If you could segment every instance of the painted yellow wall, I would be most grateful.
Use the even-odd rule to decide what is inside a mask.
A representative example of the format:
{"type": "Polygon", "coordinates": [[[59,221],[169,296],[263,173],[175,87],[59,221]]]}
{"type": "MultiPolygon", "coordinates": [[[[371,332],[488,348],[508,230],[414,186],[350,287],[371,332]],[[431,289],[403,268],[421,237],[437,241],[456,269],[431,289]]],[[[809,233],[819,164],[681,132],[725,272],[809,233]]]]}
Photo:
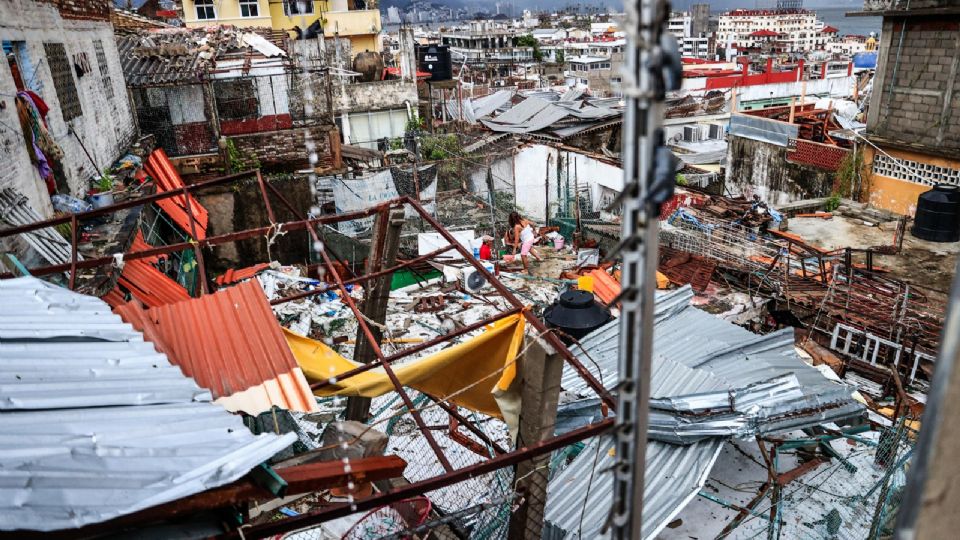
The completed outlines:
{"type": "Polygon", "coordinates": [[[282,0],[270,0],[269,5],[269,13],[272,20],[270,26],[276,30],[289,30],[296,26],[305,29],[329,9],[327,1],[314,1],[314,14],[295,15],[289,18],[284,12],[282,0]]]}
{"type": "MultiPolygon", "coordinates": [[[[877,151],[871,147],[867,147],[864,152],[865,171],[868,178],[867,202],[871,206],[910,216],[915,215],[917,199],[919,195],[931,189],[929,185],[896,179],[872,173],[872,163],[877,151]]],[[[931,156],[919,153],[885,148],[885,152],[896,158],[944,167],[960,169],[960,161],[931,156]]]]}
{"type": "Polygon", "coordinates": [[[213,25],[231,25],[239,27],[272,27],[270,12],[272,5],[268,6],[268,0],[258,0],[259,17],[241,17],[241,13],[238,0],[214,0],[216,18],[197,20],[194,0],[183,0],[184,23],[188,28],[203,27],[213,25]]]}

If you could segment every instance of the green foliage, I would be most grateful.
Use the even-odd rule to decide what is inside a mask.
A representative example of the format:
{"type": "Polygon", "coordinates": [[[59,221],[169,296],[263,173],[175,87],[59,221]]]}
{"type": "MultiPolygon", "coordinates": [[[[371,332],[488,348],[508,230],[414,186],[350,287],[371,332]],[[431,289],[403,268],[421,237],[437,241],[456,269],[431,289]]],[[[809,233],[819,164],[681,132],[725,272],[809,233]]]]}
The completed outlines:
{"type": "Polygon", "coordinates": [[[680,186],[687,186],[688,184],[686,177],[682,174],[678,173],[676,175],[676,184],[680,186]]]}
{"type": "Polygon", "coordinates": [[[404,142],[402,137],[398,137],[390,140],[389,143],[389,150],[399,150],[404,148],[404,142]]]}
{"type": "Polygon", "coordinates": [[[110,169],[104,169],[96,183],[94,185],[95,189],[102,193],[111,192],[114,186],[114,177],[110,173],[110,169]]]}
{"type": "Polygon", "coordinates": [[[835,210],[839,207],[841,202],[841,195],[835,192],[828,198],[825,204],[825,209],[827,212],[831,212],[835,210]]]}
{"type": "Polygon", "coordinates": [[[461,156],[462,148],[456,135],[440,135],[423,137],[420,142],[420,148],[423,159],[430,161],[443,160],[461,156]]]}
{"type": "Polygon", "coordinates": [[[260,168],[260,164],[258,158],[240,150],[236,145],[232,139],[226,139],[224,146],[225,148],[227,165],[229,171],[234,172],[260,168]]]}
{"type": "Polygon", "coordinates": [[[556,62],[561,64],[565,62],[565,55],[564,50],[561,49],[556,52],[556,62]]]}
{"type": "Polygon", "coordinates": [[[516,45],[522,47],[533,47],[533,59],[536,61],[542,61],[543,57],[539,45],[539,43],[532,34],[527,34],[521,36],[516,39],[516,45]]]}
{"type": "Polygon", "coordinates": [[[859,193],[853,193],[853,188],[857,183],[858,176],[862,174],[864,166],[862,149],[857,151],[848,153],[841,162],[839,167],[836,173],[833,192],[840,196],[848,196],[856,200],[859,199],[859,193]]]}
{"type": "Polygon", "coordinates": [[[424,121],[418,114],[414,114],[412,118],[408,120],[405,130],[407,132],[418,132],[423,130],[425,125],[424,121]]]}

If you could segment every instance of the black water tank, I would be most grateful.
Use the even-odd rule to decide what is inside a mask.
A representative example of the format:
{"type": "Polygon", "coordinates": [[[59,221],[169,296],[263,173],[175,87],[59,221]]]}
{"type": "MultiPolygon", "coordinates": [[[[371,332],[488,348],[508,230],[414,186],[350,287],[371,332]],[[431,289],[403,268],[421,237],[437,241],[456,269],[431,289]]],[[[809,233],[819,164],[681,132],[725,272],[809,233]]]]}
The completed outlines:
{"type": "Polygon", "coordinates": [[[939,184],[930,190],[919,195],[913,227],[911,231],[914,236],[921,239],[936,242],[955,242],[960,240],[960,187],[948,184],[939,184]]]}
{"type": "Polygon", "coordinates": [[[580,340],[594,330],[605,324],[612,318],[608,309],[595,301],[592,293],[581,290],[568,290],[560,295],[558,301],[547,307],[544,313],[544,319],[548,326],[562,330],[561,338],[569,343],[567,336],[580,340]]]}
{"type": "Polygon", "coordinates": [[[418,46],[416,49],[417,62],[419,71],[431,73],[431,77],[427,80],[434,81],[450,80],[452,77],[452,68],[451,55],[448,46],[438,45],[429,45],[427,46],[418,46]]]}

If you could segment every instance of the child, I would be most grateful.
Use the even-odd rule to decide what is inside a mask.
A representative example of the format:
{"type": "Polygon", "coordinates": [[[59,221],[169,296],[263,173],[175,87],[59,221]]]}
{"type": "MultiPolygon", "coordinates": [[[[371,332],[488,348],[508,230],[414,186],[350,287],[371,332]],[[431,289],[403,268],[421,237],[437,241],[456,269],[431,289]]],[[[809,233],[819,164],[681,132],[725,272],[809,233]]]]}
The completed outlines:
{"type": "Polygon", "coordinates": [[[542,259],[533,247],[536,240],[536,236],[533,222],[522,217],[515,211],[510,213],[508,220],[512,233],[511,235],[513,248],[513,255],[515,256],[519,247],[520,255],[525,270],[527,274],[531,274],[529,267],[528,255],[532,255],[537,261],[542,259]]]}

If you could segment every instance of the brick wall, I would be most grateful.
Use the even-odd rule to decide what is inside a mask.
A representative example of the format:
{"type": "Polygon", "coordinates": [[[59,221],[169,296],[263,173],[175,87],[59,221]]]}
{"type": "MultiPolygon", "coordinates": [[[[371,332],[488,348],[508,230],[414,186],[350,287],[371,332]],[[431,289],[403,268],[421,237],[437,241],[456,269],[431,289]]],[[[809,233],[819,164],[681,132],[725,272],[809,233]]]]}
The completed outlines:
{"type": "MultiPolygon", "coordinates": [[[[80,17],[84,13],[96,15],[96,7],[102,3],[77,1],[65,8],[72,18],[61,17],[54,2],[40,2],[32,0],[0,0],[0,36],[14,43],[27,86],[38,94],[50,107],[47,122],[50,133],[64,152],[62,165],[69,193],[78,196],[85,194],[90,178],[113,163],[135,138],[136,129],[130,109],[119,59],[109,18],[101,20],[92,16],[80,17]],[[43,43],[62,43],[69,61],[82,52],[86,56],[92,70],[82,76],[71,73],[81,107],[81,115],[68,122],[64,120],[43,43]],[[106,63],[101,75],[95,41],[101,42],[106,63]],[[108,97],[105,84],[111,86],[113,97],[108,97]]],[[[12,186],[30,197],[31,203],[41,215],[50,216],[52,210],[44,187],[29,157],[12,96],[17,90],[7,62],[0,62],[0,99],[5,105],[0,114],[0,186],[12,186]]]]}
{"type": "Polygon", "coordinates": [[[62,18],[66,19],[81,20],[92,20],[107,21],[110,19],[111,7],[111,0],[45,0],[54,5],[60,13],[62,18]]]}
{"type": "Polygon", "coordinates": [[[939,18],[915,17],[897,19],[885,18],[882,32],[884,36],[879,61],[879,74],[874,83],[874,92],[868,117],[868,130],[871,134],[906,145],[927,147],[928,151],[956,156],[960,155],[960,84],[957,80],[960,75],[960,15],[944,16],[939,18]],[[903,46],[899,47],[901,32],[903,30],[903,46]]]}
{"type": "Polygon", "coordinates": [[[336,138],[335,126],[324,125],[305,128],[299,128],[230,137],[239,151],[257,156],[263,168],[290,170],[302,169],[309,166],[308,152],[305,145],[305,130],[309,130],[312,140],[315,144],[318,157],[317,167],[333,168],[335,159],[334,150],[331,146],[331,131],[336,138]]]}
{"type": "Polygon", "coordinates": [[[787,153],[787,159],[795,163],[810,165],[829,171],[834,171],[838,170],[843,159],[849,154],[849,150],[835,146],[804,140],[796,140],[796,149],[787,153]]]}

